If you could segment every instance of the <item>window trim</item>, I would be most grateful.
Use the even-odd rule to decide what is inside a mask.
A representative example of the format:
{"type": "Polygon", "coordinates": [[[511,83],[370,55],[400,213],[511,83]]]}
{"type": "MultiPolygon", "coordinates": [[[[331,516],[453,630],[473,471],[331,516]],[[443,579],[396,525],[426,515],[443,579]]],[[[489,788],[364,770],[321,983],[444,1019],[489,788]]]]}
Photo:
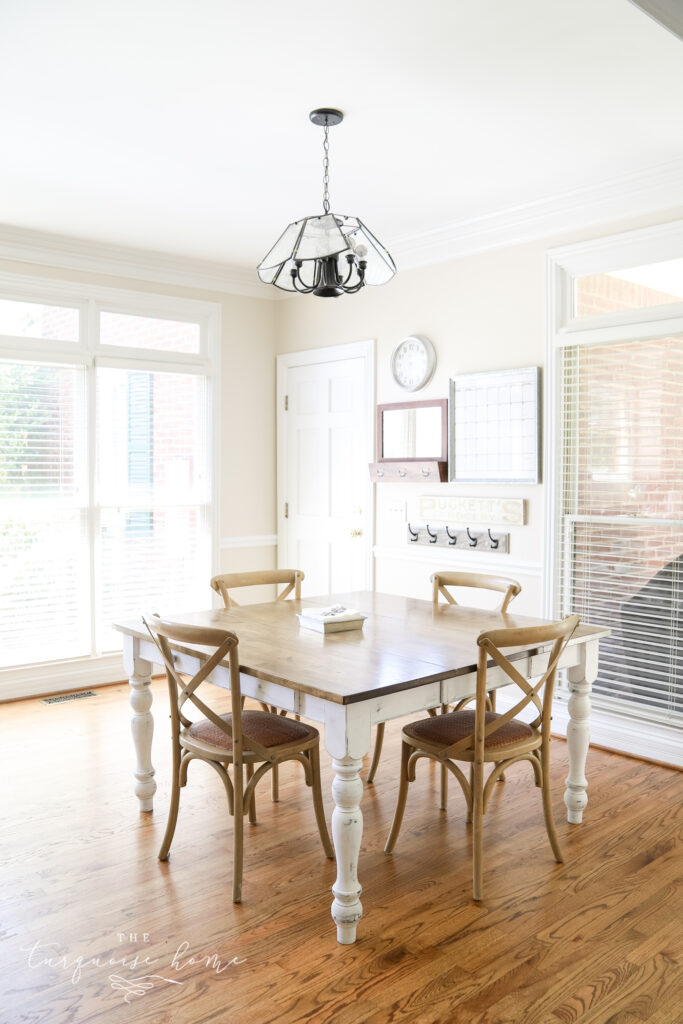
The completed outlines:
{"type": "MultiPolygon", "coordinates": [[[[664,224],[547,251],[546,263],[546,364],[544,406],[545,519],[543,601],[545,616],[553,618],[555,590],[560,573],[560,546],[556,524],[562,484],[561,420],[562,412],[562,391],[560,350],[567,345],[587,345],[604,344],[683,333],[683,304],[645,308],[627,313],[577,319],[572,317],[572,282],[574,277],[629,266],[642,265],[680,257],[683,252],[683,219],[664,224]]],[[[672,749],[680,750],[680,726],[673,724],[660,724],[623,711],[611,713],[607,706],[600,706],[591,721],[593,739],[598,744],[630,754],[656,760],[661,757],[663,734],[673,737],[672,749]],[[617,717],[638,723],[638,728],[625,731],[623,745],[615,746],[617,717]]],[[[560,691],[558,701],[566,703],[567,693],[560,691]]]]}
{"type": "MultiPolygon", "coordinates": [[[[208,423],[207,440],[209,447],[207,470],[210,475],[207,504],[207,517],[211,531],[210,554],[213,566],[218,564],[221,490],[220,469],[221,305],[217,302],[179,297],[158,292],[147,292],[25,275],[0,272],[0,298],[66,306],[81,312],[79,342],[56,341],[0,335],[0,360],[36,361],[81,366],[93,377],[97,366],[195,374],[207,377],[208,423]],[[100,345],[98,315],[102,311],[200,323],[200,350],[198,354],[100,345]]],[[[28,697],[120,681],[126,678],[120,656],[108,653],[0,668],[0,701],[28,697]]],[[[86,413],[88,419],[89,531],[92,546],[94,523],[94,388],[91,381],[86,413]]],[[[95,618],[93,614],[91,629],[95,631],[95,618]]],[[[91,588],[95,577],[91,573],[91,588]]]]}

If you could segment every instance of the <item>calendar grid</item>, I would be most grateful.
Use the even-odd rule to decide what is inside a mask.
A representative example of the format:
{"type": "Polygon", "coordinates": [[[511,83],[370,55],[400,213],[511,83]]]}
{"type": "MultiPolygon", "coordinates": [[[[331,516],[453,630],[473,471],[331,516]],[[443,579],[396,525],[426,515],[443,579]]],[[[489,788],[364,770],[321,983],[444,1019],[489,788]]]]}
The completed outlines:
{"type": "Polygon", "coordinates": [[[539,407],[540,375],[538,366],[526,368],[459,375],[450,380],[451,422],[450,479],[462,482],[493,482],[538,483],[540,478],[539,455],[539,407]]]}

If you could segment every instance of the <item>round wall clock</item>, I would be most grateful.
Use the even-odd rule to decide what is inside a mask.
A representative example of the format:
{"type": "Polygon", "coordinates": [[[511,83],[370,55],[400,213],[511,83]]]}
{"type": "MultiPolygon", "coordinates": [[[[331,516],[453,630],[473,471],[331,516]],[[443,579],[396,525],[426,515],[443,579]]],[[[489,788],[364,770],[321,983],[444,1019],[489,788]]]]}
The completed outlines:
{"type": "Polygon", "coordinates": [[[391,371],[395,381],[403,389],[409,391],[416,391],[424,387],[430,380],[434,372],[436,364],[436,352],[428,338],[420,335],[413,335],[404,339],[397,344],[391,356],[391,371]]]}

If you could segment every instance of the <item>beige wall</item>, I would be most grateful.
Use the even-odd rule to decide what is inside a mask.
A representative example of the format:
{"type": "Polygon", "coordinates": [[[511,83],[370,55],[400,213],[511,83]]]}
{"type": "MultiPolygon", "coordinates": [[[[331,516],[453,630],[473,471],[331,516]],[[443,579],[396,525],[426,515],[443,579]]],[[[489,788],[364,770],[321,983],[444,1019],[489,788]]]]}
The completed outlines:
{"type": "MultiPolygon", "coordinates": [[[[275,316],[281,303],[223,293],[54,268],[0,259],[0,272],[11,273],[208,301],[220,304],[222,325],[220,407],[220,476],[218,490],[220,501],[219,540],[272,535],[275,531],[275,316]]],[[[238,570],[253,563],[258,569],[276,565],[276,548],[266,545],[255,549],[220,548],[217,571],[238,570]]]]}
{"type": "MultiPolygon", "coordinates": [[[[221,547],[216,572],[275,566],[276,548],[260,539],[276,534],[275,354],[369,339],[377,343],[377,402],[397,401],[410,397],[392,382],[388,360],[396,342],[410,333],[425,333],[436,346],[438,361],[434,379],[416,398],[446,397],[449,376],[470,371],[545,364],[545,259],[548,248],[683,217],[683,208],[654,216],[598,226],[591,231],[475,254],[439,265],[402,271],[386,287],[365,289],[357,295],[329,301],[307,296],[275,301],[22,263],[0,259],[0,271],[220,302],[222,310],[220,484],[220,540],[229,543],[221,547]],[[228,545],[236,538],[242,539],[238,547],[228,545]]],[[[376,588],[428,597],[428,577],[438,563],[428,549],[408,549],[403,517],[389,508],[421,493],[504,494],[527,499],[528,524],[512,529],[510,555],[479,555],[476,569],[511,572],[525,588],[516,605],[520,611],[540,611],[544,541],[544,486],[442,484],[424,489],[421,485],[384,484],[376,486],[376,588]]],[[[451,567],[473,567],[470,559],[447,552],[451,567]]]]}
{"type": "MultiPolygon", "coordinates": [[[[369,339],[377,341],[377,402],[448,397],[448,377],[461,373],[544,364],[546,337],[546,253],[549,248],[680,218],[681,209],[647,218],[601,226],[580,235],[564,235],[512,247],[472,255],[442,264],[400,272],[387,286],[366,289],[355,296],[329,300],[298,296],[277,304],[277,352],[281,353],[369,339]],[[437,351],[437,368],[433,379],[425,389],[412,396],[400,390],[390,377],[389,360],[394,346],[401,338],[414,333],[427,334],[437,351]]],[[[504,495],[524,498],[527,502],[527,525],[511,529],[510,555],[481,554],[476,557],[478,571],[508,572],[522,583],[524,590],[514,606],[520,611],[541,612],[544,544],[545,486],[448,484],[433,485],[376,484],[376,589],[428,597],[428,578],[438,563],[428,548],[408,548],[404,519],[390,508],[414,495],[425,493],[456,493],[462,495],[504,495]]],[[[466,553],[460,556],[448,551],[442,567],[463,568],[474,565],[466,553]]]]}

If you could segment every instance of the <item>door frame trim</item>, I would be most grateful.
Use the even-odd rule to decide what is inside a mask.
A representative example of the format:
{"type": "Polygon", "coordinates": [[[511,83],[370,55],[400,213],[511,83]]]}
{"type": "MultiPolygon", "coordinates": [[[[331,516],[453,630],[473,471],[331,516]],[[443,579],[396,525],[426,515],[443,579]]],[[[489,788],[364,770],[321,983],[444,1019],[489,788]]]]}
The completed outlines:
{"type": "MultiPolygon", "coordinates": [[[[286,548],[287,522],[285,518],[287,449],[286,434],[284,426],[287,374],[290,368],[336,361],[341,359],[360,358],[364,359],[364,378],[366,382],[364,446],[368,464],[374,461],[375,439],[375,340],[366,340],[277,355],[276,409],[277,449],[277,524],[278,547],[277,556],[278,566],[285,569],[283,554],[286,548]]],[[[374,511],[375,491],[368,472],[365,494],[363,524],[366,552],[366,571],[367,589],[374,589],[374,511]]]]}

